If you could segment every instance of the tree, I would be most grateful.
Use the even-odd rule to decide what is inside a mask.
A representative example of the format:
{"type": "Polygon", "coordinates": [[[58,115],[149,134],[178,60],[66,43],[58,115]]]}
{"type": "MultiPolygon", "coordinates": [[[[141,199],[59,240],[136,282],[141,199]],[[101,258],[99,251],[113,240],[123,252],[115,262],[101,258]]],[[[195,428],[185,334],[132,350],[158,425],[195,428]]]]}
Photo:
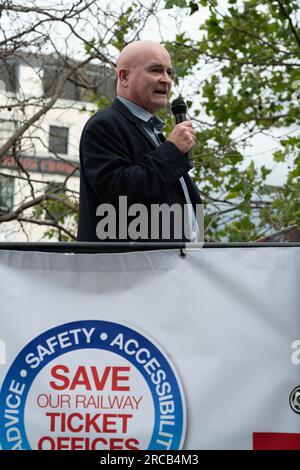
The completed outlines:
{"type": "MultiPolygon", "coordinates": [[[[34,0],[25,4],[17,0],[2,0],[0,7],[0,209],[0,230],[23,231],[26,237],[30,240],[30,227],[35,226],[47,227],[46,237],[62,240],[74,240],[77,232],[78,188],[71,185],[72,172],[58,181],[52,175],[46,178],[27,169],[30,154],[32,165],[39,149],[54,161],[70,164],[55,148],[55,142],[49,152],[49,133],[44,121],[46,116],[60,109],[63,114],[72,109],[79,114],[78,102],[86,101],[81,110],[88,116],[96,106],[90,104],[97,96],[97,105],[103,106],[108,104],[113,93],[105,94],[103,84],[108,79],[113,80],[115,61],[113,53],[124,44],[124,36],[130,41],[135,39],[148,18],[156,14],[158,0],[148,1],[146,8],[139,0],[129,6],[125,2],[116,6],[97,0],[64,0],[46,5],[42,0],[34,0]],[[18,78],[15,67],[25,63],[29,77],[18,78]],[[10,207],[3,202],[3,194],[7,202],[12,195],[14,202],[10,207]],[[6,167],[12,164],[13,170],[6,167]],[[11,190],[13,180],[15,189],[11,190]]],[[[78,145],[75,152],[77,160],[72,173],[78,170],[78,145]]]]}
{"type": "Polygon", "coordinates": [[[223,1],[213,0],[187,1],[183,0],[171,1],[165,0],[165,8],[177,8],[188,16],[205,7],[209,18],[199,27],[202,34],[201,40],[192,40],[186,32],[178,33],[175,41],[166,44],[172,51],[179,81],[185,80],[188,74],[204,76],[205,69],[209,75],[195,88],[191,116],[198,128],[197,145],[194,151],[196,165],[195,178],[199,183],[206,207],[206,239],[237,241],[251,241],[266,233],[300,223],[300,138],[299,129],[300,115],[299,111],[300,83],[299,79],[300,53],[300,31],[298,27],[300,7],[296,0],[269,0],[263,3],[258,0],[229,0],[225,10],[223,1]],[[274,143],[273,158],[275,163],[285,162],[288,170],[284,183],[280,187],[265,183],[272,170],[263,165],[256,165],[257,158],[245,155],[257,134],[272,136],[274,143]]]}
{"type": "MultiPolygon", "coordinates": [[[[200,188],[205,205],[206,240],[250,241],[270,232],[295,224],[300,225],[300,177],[299,96],[300,34],[298,26],[300,7],[296,0],[269,0],[263,3],[256,0],[228,0],[226,8],[222,0],[149,0],[112,6],[99,0],[70,2],[62,1],[61,7],[42,8],[40,0],[36,0],[25,7],[19,2],[5,0],[0,7],[2,34],[0,29],[0,63],[9,64],[10,59],[25,51],[38,55],[43,51],[52,51],[59,60],[60,68],[51,97],[44,96],[25,98],[20,94],[14,102],[4,103],[0,101],[0,109],[10,106],[21,119],[21,123],[9,140],[0,146],[0,158],[9,150],[18,156],[20,139],[34,146],[35,130],[40,126],[41,116],[59,105],[59,98],[67,82],[86,90],[99,108],[107,106],[110,98],[99,93],[99,88],[87,80],[83,71],[86,65],[95,62],[112,70],[118,50],[137,38],[153,39],[152,33],[145,33],[148,20],[155,19],[162,37],[157,36],[171,52],[175,68],[175,92],[186,88],[190,115],[197,129],[197,144],[193,151],[195,162],[194,178],[200,188]],[[267,164],[259,164],[259,158],[264,156],[265,149],[250,151],[256,136],[271,136],[274,141],[272,156],[275,165],[281,165],[287,170],[283,184],[268,184],[272,171],[267,164]],[[165,30],[160,24],[164,7],[177,21],[173,39],[165,40],[165,30]],[[199,17],[200,39],[193,38],[185,25],[192,16],[199,17]],[[61,25],[56,32],[54,25],[61,25]]],[[[73,239],[76,231],[76,219],[78,191],[68,186],[68,179],[54,188],[51,179],[40,193],[35,190],[34,179],[19,160],[19,171],[13,175],[25,183],[28,191],[13,210],[0,212],[0,222],[13,220],[19,223],[42,224],[49,227],[48,236],[58,233],[58,239],[73,239]]],[[[160,113],[167,121],[166,133],[174,126],[170,113],[160,113]]],[[[0,176],[9,177],[0,167],[0,176]]]]}

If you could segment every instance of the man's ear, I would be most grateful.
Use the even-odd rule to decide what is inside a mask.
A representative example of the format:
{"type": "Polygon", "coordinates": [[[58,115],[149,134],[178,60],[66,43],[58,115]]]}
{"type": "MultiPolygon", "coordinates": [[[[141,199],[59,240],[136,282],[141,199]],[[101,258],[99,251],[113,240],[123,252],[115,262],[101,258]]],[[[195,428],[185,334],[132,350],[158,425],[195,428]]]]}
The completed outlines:
{"type": "Polygon", "coordinates": [[[125,68],[121,68],[119,71],[118,75],[119,81],[122,85],[123,87],[127,87],[128,86],[127,82],[128,72],[125,68]]]}

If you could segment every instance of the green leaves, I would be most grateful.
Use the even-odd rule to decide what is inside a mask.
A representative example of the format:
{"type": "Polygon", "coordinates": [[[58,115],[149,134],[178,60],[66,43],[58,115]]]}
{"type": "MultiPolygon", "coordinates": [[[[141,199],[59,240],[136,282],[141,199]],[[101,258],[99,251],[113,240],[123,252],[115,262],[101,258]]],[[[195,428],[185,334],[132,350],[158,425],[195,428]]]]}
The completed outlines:
{"type": "Polygon", "coordinates": [[[280,162],[284,162],[286,157],[286,156],[285,152],[284,152],[280,150],[273,152],[273,157],[274,161],[278,163],[280,162]]]}
{"type": "MultiPolygon", "coordinates": [[[[193,151],[195,166],[193,176],[203,194],[207,229],[206,236],[210,240],[249,241],[257,239],[262,233],[275,231],[286,226],[300,223],[300,137],[298,129],[300,124],[299,101],[295,85],[299,81],[300,49],[288,20],[282,13],[278,1],[244,0],[229,0],[225,3],[221,0],[165,0],[164,5],[168,10],[173,8],[179,23],[188,23],[191,15],[205,10],[206,20],[199,26],[201,40],[194,40],[188,31],[178,30],[174,38],[164,44],[171,54],[174,64],[176,85],[189,93],[191,83],[193,89],[186,98],[190,114],[197,132],[197,141],[193,151]],[[275,140],[272,149],[273,166],[277,170],[282,168],[287,175],[281,178],[279,186],[269,184],[272,168],[268,168],[264,160],[265,148],[252,147],[253,137],[262,132],[275,140]]],[[[116,25],[111,43],[120,50],[139,26],[135,14],[137,6],[133,5],[123,12],[116,25]]],[[[283,3],[296,29],[295,19],[300,15],[300,4],[295,0],[283,3]]],[[[173,122],[170,116],[163,110],[158,114],[166,120],[166,134],[172,130],[173,122]]],[[[101,110],[109,104],[104,97],[97,97],[97,104],[101,110]]],[[[95,45],[92,39],[90,47],[95,45]]]]}
{"type": "Polygon", "coordinates": [[[190,2],[187,0],[165,0],[165,7],[166,9],[170,9],[176,6],[182,8],[184,8],[188,6],[190,2]]]}
{"type": "Polygon", "coordinates": [[[96,40],[97,39],[93,38],[88,42],[86,42],[84,47],[87,54],[91,54],[94,47],[96,43],[96,40]]]}
{"type": "Polygon", "coordinates": [[[190,16],[194,13],[198,11],[199,9],[199,7],[196,1],[190,1],[189,5],[190,11],[190,16]]]}
{"type": "MultiPolygon", "coordinates": [[[[266,231],[274,231],[294,223],[300,225],[300,136],[297,127],[300,123],[299,102],[295,93],[295,82],[299,80],[300,48],[295,47],[295,37],[286,18],[282,16],[278,2],[273,1],[263,4],[257,0],[240,1],[230,0],[227,11],[220,0],[215,2],[199,2],[204,6],[209,6],[210,16],[201,27],[203,38],[192,46],[201,53],[201,58],[207,62],[213,71],[200,85],[199,92],[201,105],[197,113],[210,124],[198,131],[196,151],[197,159],[195,178],[204,193],[214,200],[214,204],[206,203],[206,216],[209,227],[207,235],[210,239],[236,241],[251,241],[266,231]],[[275,163],[281,163],[287,174],[285,182],[282,177],[282,188],[265,186],[273,170],[263,165],[258,165],[258,159],[253,159],[246,164],[243,149],[252,135],[260,131],[274,134],[273,159],[275,163]],[[295,132],[290,136],[278,139],[278,133],[289,134],[289,129],[295,132]],[[216,203],[219,208],[219,216],[216,212],[216,203]],[[280,144],[280,149],[276,143],[276,139],[280,144]]],[[[289,2],[292,22],[300,12],[299,2],[289,2]]]]}
{"type": "Polygon", "coordinates": [[[138,5],[134,3],[124,11],[120,16],[114,27],[114,36],[111,40],[111,44],[120,51],[124,48],[127,43],[127,35],[131,32],[135,30],[139,24],[140,20],[135,15],[138,5]]]}

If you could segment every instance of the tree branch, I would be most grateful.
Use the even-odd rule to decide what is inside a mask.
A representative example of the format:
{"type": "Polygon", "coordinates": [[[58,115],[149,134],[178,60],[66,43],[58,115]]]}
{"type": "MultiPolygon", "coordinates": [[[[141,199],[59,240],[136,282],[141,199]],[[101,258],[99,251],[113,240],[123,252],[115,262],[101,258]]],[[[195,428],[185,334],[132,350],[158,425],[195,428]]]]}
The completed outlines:
{"type": "Polygon", "coordinates": [[[275,52],[277,52],[281,53],[285,55],[294,55],[294,53],[289,51],[287,51],[280,49],[276,46],[262,38],[259,34],[246,30],[240,27],[236,26],[231,22],[227,16],[223,15],[216,9],[215,8],[216,13],[217,13],[222,17],[225,22],[229,24],[235,31],[243,33],[248,36],[256,39],[262,43],[263,44],[270,48],[275,52]]]}
{"type": "Polygon", "coordinates": [[[281,12],[286,18],[288,20],[289,26],[293,34],[297,44],[300,48],[300,38],[298,33],[294,26],[292,21],[286,9],[281,0],[276,0],[279,6],[281,12]]]}
{"type": "Polygon", "coordinates": [[[55,228],[63,232],[76,242],[76,236],[75,236],[68,230],[63,226],[57,223],[48,221],[35,219],[22,217],[18,217],[17,220],[19,222],[24,222],[37,225],[44,226],[50,226],[55,228]]]}
{"type": "Polygon", "coordinates": [[[77,208],[73,204],[66,200],[64,200],[60,197],[54,194],[48,194],[46,193],[34,198],[29,201],[23,203],[15,210],[11,212],[7,213],[0,213],[0,223],[4,222],[8,222],[12,220],[19,219],[19,215],[23,213],[26,210],[36,206],[47,200],[52,200],[60,203],[64,205],[74,212],[77,208]]]}
{"type": "Polygon", "coordinates": [[[0,149],[0,159],[5,156],[14,143],[37,121],[52,108],[55,103],[59,97],[63,89],[65,83],[68,79],[74,72],[76,70],[91,60],[90,56],[88,59],[73,69],[64,72],[60,77],[54,94],[49,101],[44,104],[40,110],[36,113],[21,126],[20,126],[0,149]]]}

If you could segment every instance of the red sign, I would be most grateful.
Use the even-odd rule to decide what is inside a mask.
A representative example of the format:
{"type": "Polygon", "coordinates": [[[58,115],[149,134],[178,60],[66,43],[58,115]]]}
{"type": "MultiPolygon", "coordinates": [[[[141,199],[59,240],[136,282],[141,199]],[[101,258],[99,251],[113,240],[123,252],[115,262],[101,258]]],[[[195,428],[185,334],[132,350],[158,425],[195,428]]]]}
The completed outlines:
{"type": "Polygon", "coordinates": [[[74,161],[66,161],[48,158],[30,157],[21,156],[17,160],[12,156],[8,156],[3,158],[0,162],[0,167],[8,168],[13,169],[23,169],[30,172],[35,172],[51,174],[59,174],[68,175],[74,171],[74,175],[78,177],[79,163],[74,161]]]}
{"type": "Polygon", "coordinates": [[[253,433],[253,450],[300,450],[300,433],[277,433],[265,432],[261,433],[260,432],[256,433],[253,433]]]}

